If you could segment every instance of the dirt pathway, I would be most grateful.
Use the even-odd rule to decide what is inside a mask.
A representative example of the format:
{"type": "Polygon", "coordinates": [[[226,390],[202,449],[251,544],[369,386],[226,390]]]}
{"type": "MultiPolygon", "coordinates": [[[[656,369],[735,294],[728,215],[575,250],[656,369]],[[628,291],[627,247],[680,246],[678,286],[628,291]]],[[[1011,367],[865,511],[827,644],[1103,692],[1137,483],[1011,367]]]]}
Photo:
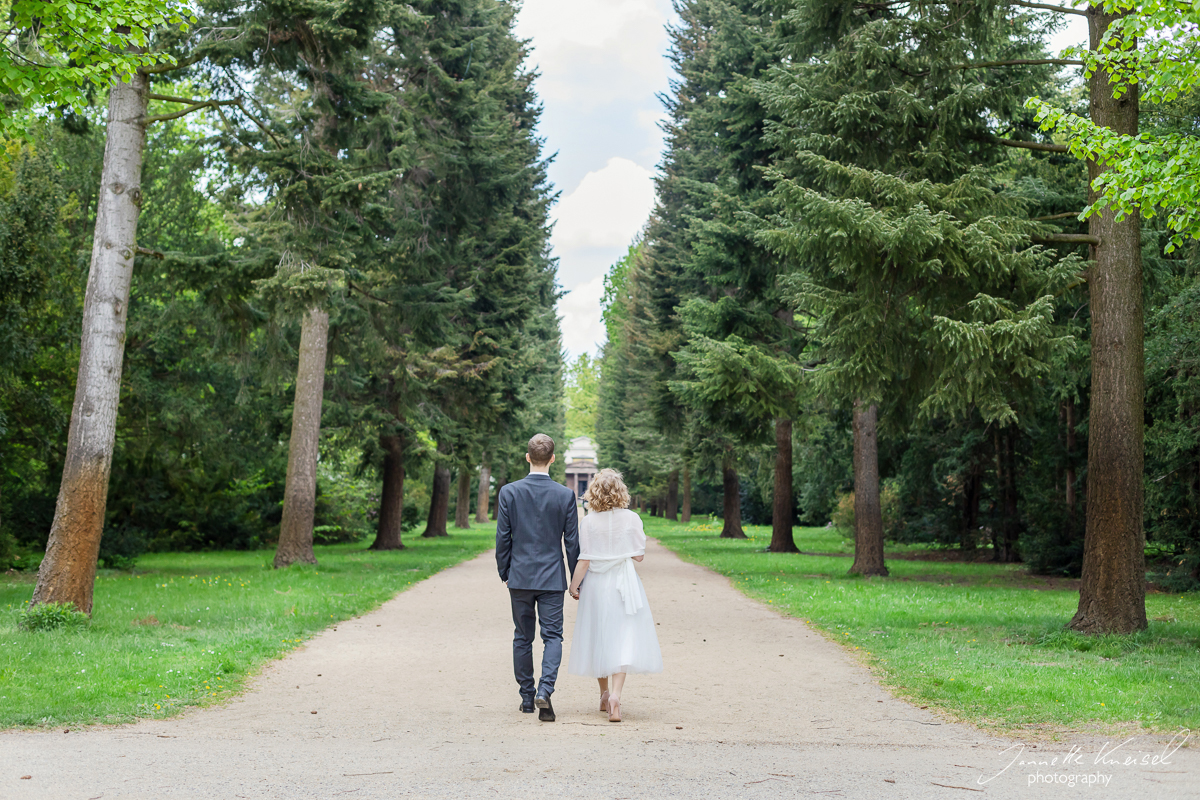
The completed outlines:
{"type": "MultiPolygon", "coordinates": [[[[652,542],[640,568],[660,632],[666,671],[658,676],[630,676],[624,698],[625,723],[610,725],[598,710],[595,682],[560,673],[553,725],[520,713],[511,668],[511,622],[507,597],[490,553],[436,575],[369,614],[315,637],[306,647],[267,667],[246,695],[219,708],[197,711],[178,719],[107,728],[0,735],[0,798],[47,800],[51,798],[499,798],[790,798],[813,794],[839,798],[960,798],[980,793],[996,798],[1091,796],[1172,800],[1199,798],[1200,754],[1185,747],[1162,765],[1096,764],[1101,743],[1087,739],[1019,748],[963,725],[949,724],[882,691],[865,670],[798,620],[784,618],[735,591],[726,579],[689,564],[652,542]],[[1059,757],[1058,765],[1021,764],[1059,757]]],[[[1149,759],[1163,751],[1162,743],[1147,737],[1126,744],[1117,752],[1149,759]]],[[[568,599],[568,648],[574,608],[568,599]]]]}

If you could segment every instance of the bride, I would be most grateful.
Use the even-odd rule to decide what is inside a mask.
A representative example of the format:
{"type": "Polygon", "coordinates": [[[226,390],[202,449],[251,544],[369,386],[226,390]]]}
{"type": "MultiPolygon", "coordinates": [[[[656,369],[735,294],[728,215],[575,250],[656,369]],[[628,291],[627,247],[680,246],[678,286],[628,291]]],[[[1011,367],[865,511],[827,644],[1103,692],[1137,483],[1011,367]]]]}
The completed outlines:
{"type": "Polygon", "coordinates": [[[571,596],[579,601],[568,669],[569,674],[598,678],[601,710],[608,713],[610,722],[621,722],[621,694],[627,673],[655,673],[663,671],[663,663],[653,620],[642,583],[633,564],[644,559],[646,538],[640,517],[628,509],[630,496],[620,473],[610,469],[598,471],[584,495],[589,511],[579,526],[580,555],[569,589],[571,596]]]}

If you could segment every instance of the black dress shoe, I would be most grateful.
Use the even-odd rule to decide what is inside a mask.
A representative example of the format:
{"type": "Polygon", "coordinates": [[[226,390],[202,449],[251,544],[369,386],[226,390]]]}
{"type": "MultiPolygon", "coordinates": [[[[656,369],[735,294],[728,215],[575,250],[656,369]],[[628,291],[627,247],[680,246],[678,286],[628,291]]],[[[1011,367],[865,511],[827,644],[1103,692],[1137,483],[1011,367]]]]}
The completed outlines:
{"type": "Polygon", "coordinates": [[[548,695],[539,695],[534,702],[539,709],[539,720],[542,721],[554,722],[556,718],[550,699],[548,695]]]}
{"type": "Polygon", "coordinates": [[[524,713],[533,713],[535,709],[533,698],[522,698],[519,710],[524,713]]]}

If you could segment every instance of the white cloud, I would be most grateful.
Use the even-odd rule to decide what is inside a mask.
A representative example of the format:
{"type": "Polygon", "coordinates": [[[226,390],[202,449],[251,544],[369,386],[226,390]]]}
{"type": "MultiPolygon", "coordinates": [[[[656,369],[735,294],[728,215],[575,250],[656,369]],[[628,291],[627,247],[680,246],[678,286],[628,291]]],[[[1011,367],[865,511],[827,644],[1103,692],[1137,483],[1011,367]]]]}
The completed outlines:
{"type": "Polygon", "coordinates": [[[661,29],[666,19],[663,11],[671,6],[664,0],[565,0],[525,0],[518,20],[517,35],[532,38],[538,51],[567,44],[590,46],[602,46],[627,33],[632,26],[646,26],[661,29]]]}
{"type": "Polygon", "coordinates": [[[545,107],[539,129],[548,139],[549,150],[560,154],[550,173],[567,186],[575,182],[587,169],[595,169],[614,154],[632,158],[647,167],[655,166],[661,146],[661,134],[639,117],[661,110],[655,94],[667,89],[671,69],[664,55],[668,43],[664,27],[672,13],[670,0],[526,0],[518,17],[516,34],[531,40],[530,64],[541,73],[535,87],[545,107]]]}
{"type": "Polygon", "coordinates": [[[588,173],[576,188],[559,202],[552,213],[556,221],[552,242],[556,252],[588,247],[625,247],[643,227],[654,205],[655,190],[651,171],[625,158],[612,157],[603,169],[588,173]]]}
{"type": "Polygon", "coordinates": [[[620,258],[645,224],[653,207],[655,198],[653,173],[628,159],[613,156],[603,169],[588,173],[574,190],[559,202],[553,212],[556,222],[552,240],[553,252],[559,259],[559,279],[569,292],[560,302],[560,310],[564,315],[562,326],[564,344],[572,357],[582,352],[593,352],[605,337],[599,309],[603,278],[611,264],[620,258]]]}
{"type": "Polygon", "coordinates": [[[663,112],[655,93],[667,91],[671,68],[664,56],[668,43],[664,27],[674,16],[671,0],[523,0],[516,27],[517,35],[530,40],[531,54],[528,65],[541,73],[535,87],[544,109],[537,131],[546,139],[546,155],[557,154],[548,174],[564,195],[552,212],[556,224],[552,240],[553,253],[559,260],[558,282],[569,292],[560,302],[564,346],[573,355],[595,351],[605,337],[599,309],[603,276],[645,224],[654,204],[653,172],[662,151],[662,133],[655,127],[663,112]]]}
{"type": "Polygon", "coordinates": [[[603,277],[601,276],[578,286],[563,297],[559,302],[558,308],[561,315],[561,327],[564,346],[572,359],[583,352],[595,354],[599,344],[605,340],[605,331],[601,314],[601,302],[603,295],[603,277]]]}

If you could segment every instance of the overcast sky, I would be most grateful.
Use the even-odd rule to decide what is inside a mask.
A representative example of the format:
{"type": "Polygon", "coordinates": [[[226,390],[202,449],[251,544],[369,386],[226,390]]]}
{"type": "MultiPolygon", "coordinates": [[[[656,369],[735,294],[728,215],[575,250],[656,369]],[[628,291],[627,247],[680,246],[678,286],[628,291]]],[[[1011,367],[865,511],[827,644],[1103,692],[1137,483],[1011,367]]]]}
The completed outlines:
{"type": "MultiPolygon", "coordinates": [[[[557,154],[548,174],[561,197],[552,211],[556,224],[551,246],[559,262],[559,281],[566,295],[559,303],[564,347],[572,359],[583,352],[596,353],[605,339],[600,313],[603,279],[610,265],[620,258],[646,221],[654,203],[653,177],[660,159],[663,141],[658,125],[664,113],[656,94],[666,90],[671,73],[665,56],[668,42],[664,27],[673,16],[670,0],[525,0],[517,24],[517,34],[532,41],[531,63],[542,73],[535,86],[544,107],[539,133],[546,139],[546,153],[557,154]]],[[[1056,35],[1053,45],[1057,49],[1086,39],[1086,20],[1072,15],[1070,28],[1056,35]]]]}

